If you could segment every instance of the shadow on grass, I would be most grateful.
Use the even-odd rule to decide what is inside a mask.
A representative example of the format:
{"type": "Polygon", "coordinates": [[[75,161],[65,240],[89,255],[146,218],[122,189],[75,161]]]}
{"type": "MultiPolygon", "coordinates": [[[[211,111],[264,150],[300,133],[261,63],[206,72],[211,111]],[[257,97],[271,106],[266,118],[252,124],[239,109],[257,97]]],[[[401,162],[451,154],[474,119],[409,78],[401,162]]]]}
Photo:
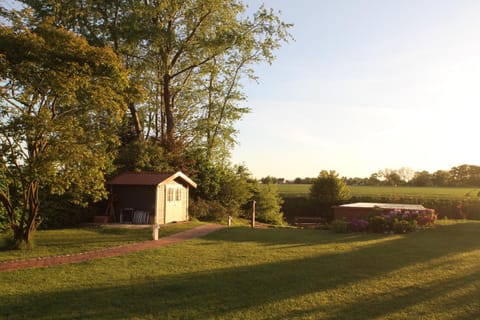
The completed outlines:
{"type": "Polygon", "coordinates": [[[221,230],[206,236],[205,239],[211,240],[242,243],[247,242],[256,243],[264,245],[272,245],[276,246],[280,245],[289,246],[304,246],[335,243],[348,243],[369,241],[377,239],[384,239],[390,236],[382,234],[364,234],[358,233],[336,234],[329,230],[311,229],[278,228],[264,229],[254,229],[247,227],[234,227],[221,230]]]}
{"type": "MultiPolygon", "coordinates": [[[[198,319],[242,317],[242,313],[260,310],[255,319],[302,318],[319,318],[318,314],[326,314],[325,319],[365,319],[382,317],[451,293],[472,283],[478,283],[480,273],[476,270],[460,274],[456,273],[447,279],[439,280],[422,287],[408,286],[387,293],[373,294],[370,299],[335,305],[335,301],[311,303],[307,306],[300,304],[296,311],[286,309],[274,315],[267,305],[290,299],[300,299],[304,295],[342,288],[347,289],[358,282],[379,278],[401,268],[424,263],[446,256],[472,252],[480,249],[478,238],[480,224],[468,224],[446,226],[371,246],[367,246],[348,252],[254,265],[199,272],[133,279],[129,284],[115,283],[108,287],[78,288],[40,293],[26,293],[2,297],[0,304],[0,318],[15,319],[116,319],[134,318],[155,319],[198,319]]],[[[469,319],[480,318],[479,298],[480,288],[478,284],[472,291],[452,296],[442,307],[446,313],[460,305],[473,305],[478,308],[467,308],[460,318],[469,319]]],[[[233,241],[228,235],[229,230],[223,230],[205,237],[210,240],[233,241]]],[[[456,265],[432,265],[432,267],[452,270],[456,265]]],[[[279,239],[280,243],[297,245],[299,241],[279,239]]],[[[256,234],[244,232],[244,236],[255,242],[256,234]]],[[[264,240],[269,245],[272,240],[264,240]]],[[[415,315],[405,314],[410,318],[415,315]]]]}

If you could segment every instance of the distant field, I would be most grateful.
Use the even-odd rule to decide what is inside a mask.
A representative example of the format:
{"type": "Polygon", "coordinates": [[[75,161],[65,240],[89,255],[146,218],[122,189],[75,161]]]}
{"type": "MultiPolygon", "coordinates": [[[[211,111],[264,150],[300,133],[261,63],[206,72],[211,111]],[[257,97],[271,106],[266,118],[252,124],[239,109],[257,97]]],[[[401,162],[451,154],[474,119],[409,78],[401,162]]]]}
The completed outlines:
{"type": "MultiPolygon", "coordinates": [[[[349,186],[353,197],[386,197],[391,198],[400,197],[404,198],[406,197],[436,199],[455,200],[470,199],[479,199],[478,195],[480,192],[480,188],[454,188],[432,187],[389,187],[383,186],[379,187],[373,186],[349,186]]],[[[304,184],[284,184],[278,186],[279,191],[282,196],[293,197],[300,197],[307,196],[309,193],[310,185],[304,184]]]]}

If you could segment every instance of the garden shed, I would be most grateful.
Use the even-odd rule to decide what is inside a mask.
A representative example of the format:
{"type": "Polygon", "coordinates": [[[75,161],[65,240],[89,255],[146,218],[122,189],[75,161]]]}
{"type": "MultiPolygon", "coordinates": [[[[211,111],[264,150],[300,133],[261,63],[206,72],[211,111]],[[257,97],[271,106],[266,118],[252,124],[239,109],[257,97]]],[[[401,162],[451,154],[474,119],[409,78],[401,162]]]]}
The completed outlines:
{"type": "Polygon", "coordinates": [[[197,184],[180,171],[175,173],[133,172],[129,172],[121,174],[109,182],[112,198],[114,217],[116,222],[125,223],[148,224],[164,224],[172,222],[188,221],[188,214],[189,192],[190,187],[196,188],[197,184]]]}
{"type": "Polygon", "coordinates": [[[334,219],[340,219],[344,218],[349,220],[358,218],[367,217],[375,212],[385,213],[389,212],[393,210],[404,211],[417,211],[422,212],[427,210],[423,205],[413,204],[406,204],[384,203],[369,203],[360,202],[354,203],[341,205],[333,207],[334,211],[334,219]]]}

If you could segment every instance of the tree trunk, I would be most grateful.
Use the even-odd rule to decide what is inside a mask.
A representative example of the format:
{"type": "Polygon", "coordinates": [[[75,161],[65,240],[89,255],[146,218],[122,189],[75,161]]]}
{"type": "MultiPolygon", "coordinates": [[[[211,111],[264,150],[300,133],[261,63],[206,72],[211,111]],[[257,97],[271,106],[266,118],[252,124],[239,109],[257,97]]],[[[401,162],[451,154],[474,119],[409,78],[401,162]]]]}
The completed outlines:
{"type": "Polygon", "coordinates": [[[163,143],[165,148],[169,151],[174,151],[175,141],[174,143],[175,137],[175,127],[173,109],[173,105],[171,97],[170,86],[170,75],[165,73],[163,84],[163,102],[165,114],[166,122],[166,133],[163,139],[163,143]]]}
{"type": "Polygon", "coordinates": [[[129,102],[128,105],[129,110],[131,114],[136,136],[139,139],[143,139],[143,131],[141,122],[137,111],[134,103],[129,102]]]}
{"type": "Polygon", "coordinates": [[[14,245],[13,245],[15,249],[32,249],[34,245],[33,242],[33,236],[36,229],[38,225],[37,221],[37,217],[39,209],[39,183],[36,181],[31,181],[28,186],[24,191],[24,195],[23,216],[14,228],[13,227],[14,233],[14,245]]]}

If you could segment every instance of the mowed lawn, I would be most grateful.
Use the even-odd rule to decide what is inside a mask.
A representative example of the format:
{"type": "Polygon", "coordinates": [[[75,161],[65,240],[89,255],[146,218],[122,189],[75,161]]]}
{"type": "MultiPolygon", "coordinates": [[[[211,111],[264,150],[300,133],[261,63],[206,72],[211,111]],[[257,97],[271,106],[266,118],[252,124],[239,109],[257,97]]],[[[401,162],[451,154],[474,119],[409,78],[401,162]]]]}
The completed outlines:
{"type": "MultiPolygon", "coordinates": [[[[467,199],[479,199],[480,188],[461,188],[439,187],[400,187],[378,186],[349,186],[352,196],[356,197],[389,198],[394,198],[398,197],[407,198],[409,197],[417,199],[425,198],[430,199],[460,200],[467,199]]],[[[279,192],[282,196],[299,197],[303,197],[309,195],[311,185],[307,184],[280,184],[278,187],[279,192]]]]}
{"type": "Polygon", "coordinates": [[[450,222],[433,229],[406,235],[354,234],[337,234],[324,230],[305,230],[289,228],[267,229],[254,229],[238,227],[218,231],[205,237],[170,246],[123,256],[51,268],[0,273],[0,319],[480,319],[480,222],[450,222]]]}
{"type": "MultiPolygon", "coordinates": [[[[112,247],[136,242],[152,240],[152,227],[148,226],[146,227],[130,225],[124,225],[124,227],[103,225],[101,226],[92,226],[80,228],[75,228],[52,230],[38,230],[35,234],[34,240],[35,246],[35,250],[16,251],[6,250],[8,246],[7,235],[0,233],[0,262],[5,261],[30,258],[72,254],[112,247]]],[[[160,237],[169,235],[190,229],[198,226],[202,223],[196,222],[188,222],[190,223],[169,224],[160,228],[159,233],[160,237]]]]}

